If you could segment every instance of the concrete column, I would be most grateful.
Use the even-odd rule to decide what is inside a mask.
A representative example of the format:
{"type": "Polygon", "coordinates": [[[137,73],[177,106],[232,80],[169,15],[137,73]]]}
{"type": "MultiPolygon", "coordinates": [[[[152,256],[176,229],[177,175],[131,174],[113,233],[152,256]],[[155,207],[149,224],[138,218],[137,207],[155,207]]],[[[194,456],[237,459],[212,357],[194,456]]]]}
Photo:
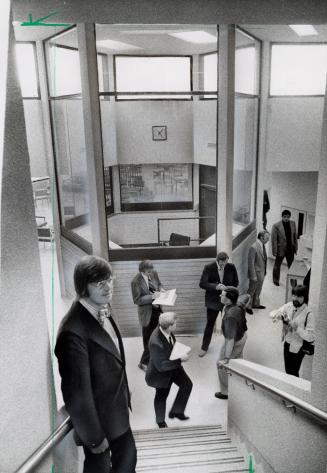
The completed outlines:
{"type": "Polygon", "coordinates": [[[256,214],[257,229],[260,230],[263,228],[262,220],[263,198],[263,192],[266,187],[265,177],[266,173],[266,151],[267,129],[268,102],[269,88],[270,53],[270,43],[266,40],[262,45],[260,79],[261,83],[260,92],[260,107],[259,111],[260,115],[259,131],[259,145],[258,154],[257,177],[256,214]]]}
{"type": "Polygon", "coordinates": [[[218,90],[217,119],[217,150],[218,154],[217,159],[217,214],[216,219],[217,233],[217,251],[226,251],[230,256],[232,253],[232,222],[233,200],[234,137],[235,77],[235,25],[219,25],[218,36],[218,90]]]}
{"type": "MultiPolygon", "coordinates": [[[[0,64],[7,64],[6,93],[0,92],[2,99],[1,106],[0,135],[4,137],[0,147],[1,180],[0,184],[1,194],[0,201],[1,215],[0,226],[1,244],[0,331],[1,335],[0,352],[0,417],[1,421],[0,438],[0,472],[12,472],[42,443],[52,430],[56,412],[56,401],[54,396],[49,336],[48,332],[41,272],[29,160],[22,98],[16,70],[14,33],[8,8],[8,17],[0,17],[0,30],[9,32],[9,43],[5,42],[6,47],[1,46],[0,64]]],[[[51,471],[52,459],[50,454],[41,471],[51,471]]]]}
{"type": "Polygon", "coordinates": [[[318,180],[317,200],[315,216],[315,221],[310,289],[310,304],[315,315],[316,345],[313,362],[312,379],[312,401],[315,406],[327,412],[327,316],[326,307],[327,309],[327,213],[326,209],[327,201],[327,95],[325,95],[322,130],[322,136],[321,155],[318,180]]]}
{"type": "Polygon", "coordinates": [[[102,147],[100,109],[98,91],[98,84],[97,61],[94,24],[86,23],[77,25],[78,42],[80,57],[81,78],[83,102],[83,112],[85,135],[85,141],[87,161],[87,169],[89,181],[90,213],[90,219],[92,231],[92,239],[93,253],[108,260],[108,243],[104,191],[103,154],[102,147]]]}

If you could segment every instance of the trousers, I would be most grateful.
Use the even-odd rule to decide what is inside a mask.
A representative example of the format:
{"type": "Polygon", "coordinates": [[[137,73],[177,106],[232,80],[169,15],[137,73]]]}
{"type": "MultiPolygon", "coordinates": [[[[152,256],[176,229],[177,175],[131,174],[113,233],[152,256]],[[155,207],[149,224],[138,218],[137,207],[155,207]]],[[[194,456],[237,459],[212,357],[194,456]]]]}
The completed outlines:
{"type": "Polygon", "coordinates": [[[207,319],[206,326],[204,332],[202,344],[201,349],[205,351],[207,351],[211,341],[212,336],[215,323],[219,313],[224,308],[223,304],[219,304],[221,305],[216,309],[213,309],[207,308],[207,319]]]}
{"type": "MultiPolygon", "coordinates": [[[[217,360],[217,365],[218,375],[220,383],[220,392],[223,394],[228,394],[228,375],[224,369],[222,369],[218,366],[218,362],[224,360],[225,356],[225,342],[224,342],[217,360]]],[[[243,359],[243,352],[244,348],[247,338],[247,333],[245,332],[243,336],[239,341],[235,342],[230,358],[231,359],[243,359]]]]}
{"type": "Polygon", "coordinates": [[[279,283],[280,275],[280,267],[285,257],[286,259],[288,267],[289,269],[292,264],[294,259],[294,253],[293,251],[289,252],[282,256],[276,256],[273,269],[273,282],[275,283],[279,283]]]}
{"type": "Polygon", "coordinates": [[[305,355],[301,350],[297,353],[293,353],[289,351],[290,345],[289,343],[285,342],[284,345],[284,357],[285,371],[286,373],[294,376],[299,377],[299,372],[302,362],[303,359],[305,355]]]}
{"type": "Polygon", "coordinates": [[[149,323],[148,326],[142,326],[143,349],[143,352],[140,361],[141,364],[148,365],[149,361],[150,354],[149,353],[148,343],[151,335],[155,328],[157,327],[158,323],[159,316],[162,310],[158,307],[153,307],[152,310],[151,318],[149,323]]]}

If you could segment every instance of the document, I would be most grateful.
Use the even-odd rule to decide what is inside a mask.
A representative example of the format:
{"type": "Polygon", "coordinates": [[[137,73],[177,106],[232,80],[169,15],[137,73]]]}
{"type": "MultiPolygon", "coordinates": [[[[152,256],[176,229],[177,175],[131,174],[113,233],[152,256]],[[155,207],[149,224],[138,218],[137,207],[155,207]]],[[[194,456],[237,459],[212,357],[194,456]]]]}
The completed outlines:
{"type": "Polygon", "coordinates": [[[169,359],[171,360],[175,360],[181,358],[181,356],[187,355],[191,350],[192,349],[188,346],[176,341],[174,345],[171,353],[169,359]]]}
{"type": "Polygon", "coordinates": [[[160,292],[159,296],[155,299],[153,300],[152,304],[157,305],[173,306],[175,305],[176,297],[177,299],[176,289],[172,289],[164,292],[160,292]]]}

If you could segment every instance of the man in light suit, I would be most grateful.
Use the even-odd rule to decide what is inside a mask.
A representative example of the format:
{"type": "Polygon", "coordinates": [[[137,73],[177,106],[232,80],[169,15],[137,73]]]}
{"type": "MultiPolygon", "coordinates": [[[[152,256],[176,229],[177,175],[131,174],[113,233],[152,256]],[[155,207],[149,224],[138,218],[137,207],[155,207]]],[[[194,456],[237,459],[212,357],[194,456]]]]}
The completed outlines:
{"type": "Polygon", "coordinates": [[[237,287],[239,283],[238,276],[236,268],[233,264],[228,262],[229,256],[224,252],[219,252],[215,262],[205,265],[199,285],[203,289],[205,290],[205,303],[207,310],[207,321],[203,337],[201,348],[199,355],[201,357],[205,356],[211,341],[214,325],[218,316],[218,313],[222,310],[224,306],[220,298],[222,292],[226,286],[232,286],[237,287]]]}
{"type": "Polygon", "coordinates": [[[154,269],[152,262],[149,260],[142,260],[139,265],[139,272],[132,280],[131,285],[133,301],[138,307],[138,314],[139,322],[142,328],[143,345],[144,349],[138,367],[145,372],[149,361],[149,354],[148,343],[153,330],[157,327],[159,316],[161,312],[160,306],[153,305],[152,301],[158,296],[160,291],[163,290],[162,285],[157,272],[154,269]]]}
{"type": "Polygon", "coordinates": [[[259,232],[256,242],[250,247],[248,255],[248,270],[249,284],[248,293],[251,297],[250,303],[246,311],[251,314],[253,314],[252,308],[261,309],[265,309],[265,306],[260,304],[260,296],[265,276],[266,276],[267,260],[267,254],[265,246],[269,239],[269,233],[265,230],[259,232]]]}
{"type": "Polygon", "coordinates": [[[296,225],[294,221],[290,219],[292,213],[288,210],[284,210],[282,213],[282,220],[273,225],[271,233],[271,239],[272,253],[275,257],[275,261],[273,271],[273,281],[276,286],[279,286],[280,272],[280,268],[284,258],[286,257],[288,268],[293,264],[294,256],[297,252],[298,247],[296,225]]]}
{"type": "Polygon", "coordinates": [[[145,377],[147,384],[152,387],[156,388],[156,392],[154,400],[154,405],[157,423],[160,429],[168,426],[165,421],[166,401],[173,383],[180,387],[172,407],[169,413],[169,418],[176,418],[182,421],[190,419],[184,413],[192,388],[192,383],[181,364],[189,359],[187,354],[175,360],[169,360],[174,345],[176,341],[173,332],[176,328],[176,314],[172,312],[161,313],[159,319],[159,326],[153,331],[149,342],[150,358],[145,377]]]}
{"type": "Polygon", "coordinates": [[[104,259],[94,256],[85,256],[76,266],[74,272],[74,281],[77,298],[63,320],[59,329],[55,351],[59,364],[59,370],[62,380],[61,387],[66,409],[72,421],[76,443],[84,448],[85,459],[83,473],[135,473],[136,459],[136,448],[129,421],[130,396],[125,367],[125,357],[122,339],[117,326],[112,317],[110,305],[113,293],[113,280],[111,267],[104,259]]]}

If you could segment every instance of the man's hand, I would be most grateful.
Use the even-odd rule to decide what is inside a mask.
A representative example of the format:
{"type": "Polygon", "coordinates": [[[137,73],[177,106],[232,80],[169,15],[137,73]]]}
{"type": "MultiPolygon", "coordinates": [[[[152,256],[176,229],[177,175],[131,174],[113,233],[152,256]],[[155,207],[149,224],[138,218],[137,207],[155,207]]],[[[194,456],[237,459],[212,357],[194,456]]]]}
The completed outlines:
{"type": "Polygon", "coordinates": [[[94,454],[98,454],[102,453],[109,448],[109,444],[107,438],[103,438],[105,439],[97,446],[90,449],[90,451],[94,454]]]}
{"type": "Polygon", "coordinates": [[[187,353],[186,355],[182,355],[180,358],[181,362],[185,362],[188,361],[189,357],[189,356],[187,353]]]}
{"type": "Polygon", "coordinates": [[[157,299],[155,298],[159,297],[160,293],[160,291],[155,291],[152,295],[152,300],[157,299]]]}
{"type": "Polygon", "coordinates": [[[294,330],[296,330],[298,327],[298,322],[295,320],[289,322],[289,326],[294,330]]]}
{"type": "Polygon", "coordinates": [[[216,285],[216,290],[220,290],[221,291],[225,290],[226,286],[223,284],[220,283],[216,285]]]}

